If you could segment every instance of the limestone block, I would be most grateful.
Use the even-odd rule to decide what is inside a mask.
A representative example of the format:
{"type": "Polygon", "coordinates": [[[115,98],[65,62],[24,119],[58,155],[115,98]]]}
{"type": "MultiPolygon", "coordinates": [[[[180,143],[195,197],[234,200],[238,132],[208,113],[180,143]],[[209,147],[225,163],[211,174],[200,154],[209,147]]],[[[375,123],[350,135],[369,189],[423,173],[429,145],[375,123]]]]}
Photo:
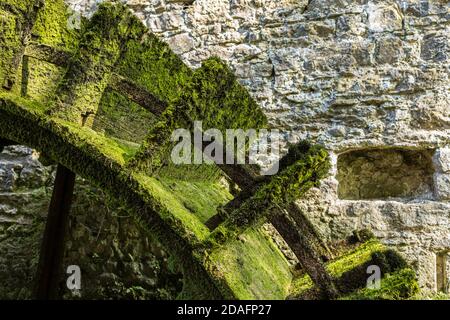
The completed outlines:
{"type": "Polygon", "coordinates": [[[448,56],[448,43],[449,41],[447,37],[448,36],[436,34],[425,35],[421,47],[421,58],[425,60],[436,62],[442,62],[447,60],[448,56]]]}
{"type": "Polygon", "coordinates": [[[436,195],[439,200],[450,200],[450,174],[444,173],[437,173],[434,175],[434,179],[435,191],[436,195]]]}
{"type": "Polygon", "coordinates": [[[437,150],[433,160],[437,170],[438,170],[445,173],[450,173],[450,147],[446,147],[437,150]]]}
{"type": "Polygon", "coordinates": [[[368,21],[367,21],[370,32],[382,32],[398,30],[402,29],[402,14],[398,7],[391,1],[381,2],[370,1],[367,5],[365,9],[367,13],[368,17],[368,21]]]}
{"type": "Polygon", "coordinates": [[[387,37],[379,40],[376,46],[376,61],[381,64],[392,64],[397,62],[401,60],[404,55],[402,42],[399,38],[395,37],[387,37]]]}
{"type": "Polygon", "coordinates": [[[181,34],[179,34],[167,39],[168,44],[170,45],[173,51],[177,54],[181,54],[189,51],[193,49],[194,45],[194,40],[189,34],[185,33],[181,34]]]}

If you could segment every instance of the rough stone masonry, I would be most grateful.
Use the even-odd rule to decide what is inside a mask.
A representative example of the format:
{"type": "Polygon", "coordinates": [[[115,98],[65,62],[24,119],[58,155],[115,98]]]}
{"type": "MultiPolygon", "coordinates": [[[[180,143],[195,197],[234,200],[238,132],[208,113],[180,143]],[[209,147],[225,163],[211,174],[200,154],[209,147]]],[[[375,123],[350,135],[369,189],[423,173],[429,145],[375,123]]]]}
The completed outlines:
{"type": "MultiPolygon", "coordinates": [[[[397,248],[415,266],[423,289],[448,291],[450,268],[450,128],[449,34],[450,6],[449,0],[354,0],[127,0],[127,4],[148,27],[166,41],[187,64],[195,68],[206,58],[215,54],[226,61],[269,117],[271,126],[281,130],[284,141],[294,142],[305,138],[326,146],[333,158],[333,173],[320,187],[311,191],[307,200],[299,202],[300,207],[307,213],[328,239],[340,238],[355,229],[370,228],[384,242],[397,248]]],[[[95,9],[95,0],[66,0],[74,9],[88,15],[95,9]]]]}

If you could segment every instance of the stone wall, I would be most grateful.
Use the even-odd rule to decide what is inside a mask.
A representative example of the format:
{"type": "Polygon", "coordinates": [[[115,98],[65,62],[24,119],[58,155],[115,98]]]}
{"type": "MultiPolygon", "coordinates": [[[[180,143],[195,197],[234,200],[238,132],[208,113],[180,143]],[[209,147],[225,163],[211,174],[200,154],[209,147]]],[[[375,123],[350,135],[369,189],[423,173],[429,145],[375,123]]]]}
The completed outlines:
{"type": "MultiPolygon", "coordinates": [[[[70,218],[70,231],[67,238],[60,288],[61,296],[68,299],[172,299],[181,291],[181,276],[169,270],[169,259],[156,241],[152,240],[134,219],[131,213],[98,189],[78,178],[76,182],[75,195],[70,218]],[[65,271],[69,265],[78,265],[81,270],[81,291],[74,292],[67,289],[65,271]]],[[[43,166],[39,161],[39,153],[22,146],[11,146],[5,148],[0,155],[0,299],[33,299],[32,293],[39,256],[40,244],[43,235],[48,207],[50,201],[55,171],[55,166],[43,166]]]]}
{"type": "Polygon", "coordinates": [[[47,188],[52,182],[47,180],[52,174],[52,169],[36,165],[37,154],[24,147],[7,147],[0,155],[0,284],[0,299],[19,299],[30,298],[38,260],[39,247],[45,225],[45,214],[49,202],[49,197],[47,188]]]}
{"type": "MultiPolygon", "coordinates": [[[[417,267],[422,287],[436,290],[436,256],[450,250],[450,185],[449,162],[450,127],[449,52],[450,17],[449,2],[445,0],[371,0],[194,0],[126,0],[129,6],[153,32],[161,36],[186,63],[194,68],[211,55],[216,55],[228,62],[240,80],[249,90],[268,116],[272,127],[281,129],[283,140],[293,142],[306,138],[326,146],[335,160],[332,175],[321,187],[312,191],[308,200],[299,203],[329,239],[339,238],[355,229],[369,227],[386,243],[397,247],[417,267]],[[337,160],[342,153],[357,150],[367,153],[393,147],[402,152],[432,153],[434,165],[424,163],[432,180],[429,189],[411,196],[364,200],[345,200],[338,197],[337,160]]],[[[66,0],[77,10],[88,13],[95,9],[95,0],[66,0]]],[[[396,169],[391,167],[379,174],[388,174],[396,169]]],[[[392,179],[392,184],[401,183],[392,179]]]]}

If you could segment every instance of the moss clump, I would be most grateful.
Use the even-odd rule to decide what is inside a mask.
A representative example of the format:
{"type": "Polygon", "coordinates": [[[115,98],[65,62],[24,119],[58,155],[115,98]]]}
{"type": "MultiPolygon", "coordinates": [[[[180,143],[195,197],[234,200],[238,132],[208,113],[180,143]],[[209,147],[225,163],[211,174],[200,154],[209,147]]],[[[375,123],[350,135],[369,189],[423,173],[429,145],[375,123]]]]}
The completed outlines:
{"type": "Polygon", "coordinates": [[[216,128],[220,130],[233,129],[257,129],[261,128],[267,124],[267,119],[258,106],[243,86],[238,83],[236,77],[225,63],[215,56],[202,63],[202,67],[196,70],[191,81],[187,84],[187,90],[184,90],[182,96],[182,112],[188,116],[186,121],[199,120],[203,120],[203,129],[216,128]]]}
{"type": "MultiPolygon", "coordinates": [[[[326,267],[331,276],[335,278],[341,277],[344,273],[356,268],[357,267],[364,264],[370,260],[373,253],[384,249],[384,246],[376,240],[371,240],[346,253],[338,258],[328,263],[326,267]]],[[[311,279],[308,275],[302,275],[302,276],[295,278],[292,283],[291,290],[291,296],[299,296],[312,289],[314,285],[311,279]]]]}
{"type": "Polygon", "coordinates": [[[148,206],[160,215],[168,224],[172,225],[174,229],[185,234],[193,243],[204,240],[209,235],[209,231],[205,225],[175,197],[174,197],[170,191],[165,188],[161,182],[154,178],[141,173],[132,173],[133,177],[144,187],[143,191],[146,195],[148,206]]]}
{"type": "Polygon", "coordinates": [[[42,0],[3,0],[0,4],[0,45],[1,49],[0,56],[0,87],[11,89],[15,83],[18,69],[21,61],[25,43],[36,20],[36,16],[42,5],[42,0]]]}
{"type": "Polygon", "coordinates": [[[20,33],[16,26],[20,24],[19,17],[10,12],[6,11],[0,7],[0,16],[1,20],[0,27],[0,48],[1,46],[0,55],[0,87],[4,85],[7,78],[11,73],[15,74],[15,70],[12,69],[13,59],[20,49],[21,43],[21,39],[19,36],[20,33]]]}
{"type": "Polygon", "coordinates": [[[378,289],[374,289],[364,288],[341,298],[343,300],[402,300],[410,298],[419,293],[419,287],[416,275],[414,271],[408,268],[405,268],[391,274],[387,274],[381,281],[381,287],[378,289]]]}
{"type": "Polygon", "coordinates": [[[23,77],[18,81],[16,90],[20,90],[20,94],[35,101],[45,105],[47,104],[50,98],[52,98],[60,80],[63,76],[65,71],[64,68],[59,67],[47,62],[29,57],[23,60],[22,69],[22,73],[23,77]]]}
{"type": "Polygon", "coordinates": [[[383,274],[387,274],[393,272],[397,270],[403,269],[408,267],[408,263],[393,249],[388,249],[382,252],[375,252],[372,256],[372,263],[380,267],[383,274]]]}
{"type": "MultiPolygon", "coordinates": [[[[375,239],[371,239],[327,264],[326,268],[335,280],[341,294],[340,299],[364,299],[364,295],[370,296],[374,299],[385,299],[389,294],[397,299],[405,299],[413,296],[418,291],[418,287],[415,273],[411,270],[406,262],[396,251],[387,248],[375,239]],[[376,265],[380,267],[382,278],[380,290],[363,289],[368,278],[367,269],[368,265],[376,265]]],[[[308,275],[302,275],[292,282],[290,298],[310,298],[315,296],[317,291],[312,281],[308,275]]]]}
{"type": "Polygon", "coordinates": [[[373,254],[379,252],[386,250],[386,247],[377,240],[374,239],[362,244],[355,249],[343,255],[336,260],[328,264],[327,268],[334,277],[341,277],[344,273],[356,268],[357,266],[362,265],[367,262],[371,260],[373,254]]]}
{"type": "Polygon", "coordinates": [[[328,174],[330,167],[330,163],[328,154],[324,148],[320,146],[311,146],[308,150],[300,156],[297,159],[293,164],[286,168],[279,174],[274,176],[269,183],[260,189],[255,195],[255,200],[279,205],[297,200],[307,190],[311,187],[316,186],[328,174]]]}
{"type": "MultiPolygon", "coordinates": [[[[30,13],[36,5],[37,6],[41,6],[43,1],[39,0],[2,0],[2,6],[4,5],[13,13],[17,15],[26,15],[30,13]]],[[[24,16],[25,20],[26,16],[24,16]]]]}
{"type": "Polygon", "coordinates": [[[0,91],[0,102],[2,102],[1,106],[3,110],[10,112],[10,113],[20,115],[21,111],[26,110],[24,114],[26,116],[30,115],[34,118],[39,117],[43,117],[46,110],[46,106],[42,104],[16,95],[16,94],[6,91],[0,91]]]}
{"type": "Polygon", "coordinates": [[[67,19],[69,14],[63,0],[47,0],[43,6],[42,1],[6,1],[12,6],[8,7],[9,12],[1,13],[2,20],[7,22],[1,24],[0,46],[2,46],[0,64],[0,81],[3,86],[7,80],[15,82],[11,90],[19,95],[28,96],[42,103],[47,103],[48,99],[53,96],[56,87],[65,70],[49,63],[21,56],[24,54],[24,46],[35,41],[56,47],[62,50],[74,50],[77,46],[79,39],[79,30],[69,30],[67,19]]]}
{"type": "Polygon", "coordinates": [[[117,66],[116,72],[125,77],[135,82],[150,92],[157,98],[163,102],[177,105],[181,96],[192,76],[192,70],[185,65],[178,56],[174,54],[167,44],[158,39],[155,35],[148,33],[141,39],[131,39],[127,41],[124,47],[124,54],[117,66]]]}
{"type": "Polygon", "coordinates": [[[69,28],[69,20],[74,13],[70,11],[68,7],[64,2],[64,0],[45,0],[45,6],[39,11],[36,22],[33,28],[32,33],[35,39],[37,39],[40,43],[59,48],[72,51],[77,49],[81,31],[86,20],[80,20],[81,24],[72,28],[69,28]]]}

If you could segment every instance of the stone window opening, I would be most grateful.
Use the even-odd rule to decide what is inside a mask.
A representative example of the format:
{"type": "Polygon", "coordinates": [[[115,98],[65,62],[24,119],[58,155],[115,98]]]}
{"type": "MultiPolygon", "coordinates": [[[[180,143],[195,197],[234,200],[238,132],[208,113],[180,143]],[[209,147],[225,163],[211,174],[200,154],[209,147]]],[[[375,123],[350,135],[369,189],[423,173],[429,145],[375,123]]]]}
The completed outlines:
{"type": "Polygon", "coordinates": [[[338,155],[337,164],[338,195],[340,199],[352,200],[356,200],[413,199],[433,199],[433,178],[434,168],[432,158],[435,150],[425,149],[389,148],[371,148],[351,151],[338,155]]]}

